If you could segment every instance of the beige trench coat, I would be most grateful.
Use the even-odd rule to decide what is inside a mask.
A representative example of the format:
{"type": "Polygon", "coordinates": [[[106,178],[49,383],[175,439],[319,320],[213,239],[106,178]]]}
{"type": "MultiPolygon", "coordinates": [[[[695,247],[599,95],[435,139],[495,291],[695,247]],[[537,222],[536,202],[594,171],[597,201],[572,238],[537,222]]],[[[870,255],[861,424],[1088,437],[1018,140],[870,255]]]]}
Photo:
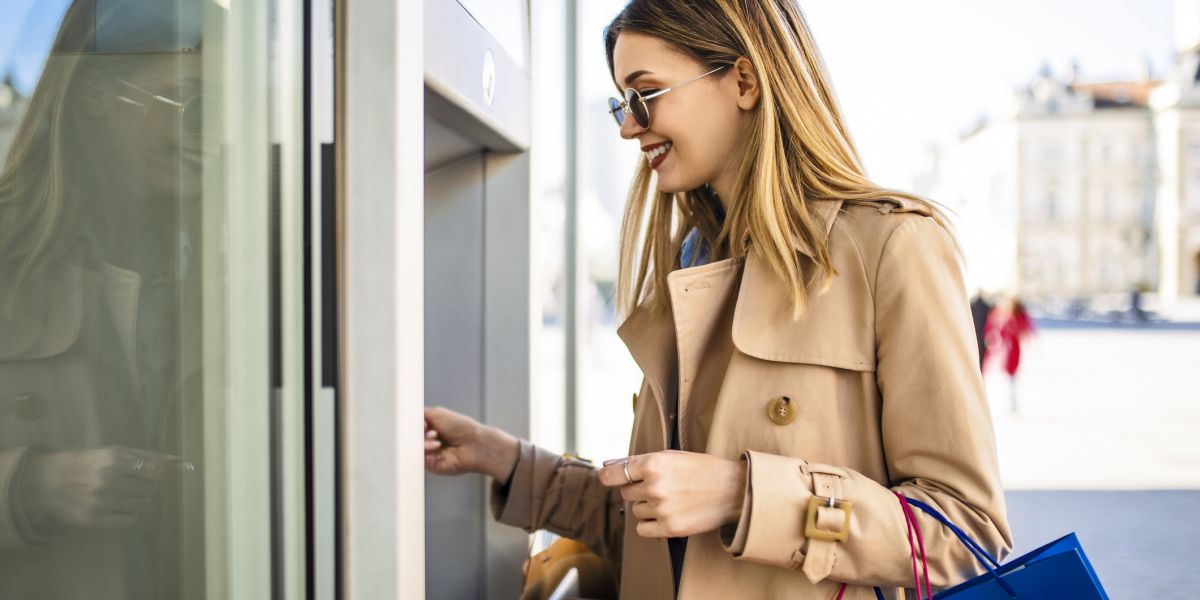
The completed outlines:
{"type": "MultiPolygon", "coordinates": [[[[0,599],[41,600],[126,600],[182,596],[174,591],[152,590],[155,579],[177,580],[179,517],[172,507],[178,500],[177,485],[164,489],[162,521],[152,520],[135,530],[65,528],[53,536],[43,536],[34,528],[21,508],[16,486],[26,456],[34,446],[47,451],[115,445],[145,448],[143,399],[138,384],[134,342],[141,277],[136,273],[101,262],[93,268],[62,266],[35,281],[11,318],[0,312],[0,599]]],[[[170,450],[177,453],[174,428],[164,427],[164,437],[172,440],[170,450]]],[[[0,284],[11,280],[13,273],[0,270],[0,284]]],[[[8,287],[0,285],[0,299],[8,299],[8,287]]]]}
{"type": "MultiPolygon", "coordinates": [[[[681,397],[681,449],[748,461],[745,501],[739,523],[689,537],[678,597],[682,600],[747,598],[832,599],[841,581],[849,584],[845,599],[873,599],[873,584],[892,597],[913,584],[905,522],[893,490],[937,507],[996,557],[1006,556],[1012,548],[989,411],[983,391],[972,324],[960,266],[950,238],[918,203],[899,201],[866,206],[820,201],[815,211],[829,235],[829,248],[837,274],[826,293],[811,297],[806,315],[792,322],[787,291],[757,253],[676,271],[668,277],[674,317],[656,317],[641,304],[617,330],[645,375],[635,408],[630,455],[668,449],[670,402],[681,397]],[[713,288],[738,290],[732,325],[733,351],[717,396],[706,447],[686,439],[688,380],[704,347],[687,334],[706,328],[712,312],[694,310],[696,293],[713,288]],[[787,395],[798,417],[784,425],[769,417],[768,405],[787,395]],[[845,540],[818,539],[842,529],[849,517],[845,540]],[[710,279],[740,275],[740,287],[710,279]],[[829,496],[851,504],[827,507],[829,496]],[[815,495],[823,506],[809,507],[815,495]]],[[[641,537],[617,488],[602,486],[591,463],[558,455],[523,441],[507,495],[493,481],[490,507],[496,520],[531,532],[543,528],[580,541],[619,564],[621,600],[671,600],[674,586],[666,539],[641,537]]],[[[934,587],[945,587],[983,571],[944,526],[916,510],[924,536],[930,579],[934,587]]],[[[797,250],[811,257],[811,251],[797,241],[797,250]]]]}

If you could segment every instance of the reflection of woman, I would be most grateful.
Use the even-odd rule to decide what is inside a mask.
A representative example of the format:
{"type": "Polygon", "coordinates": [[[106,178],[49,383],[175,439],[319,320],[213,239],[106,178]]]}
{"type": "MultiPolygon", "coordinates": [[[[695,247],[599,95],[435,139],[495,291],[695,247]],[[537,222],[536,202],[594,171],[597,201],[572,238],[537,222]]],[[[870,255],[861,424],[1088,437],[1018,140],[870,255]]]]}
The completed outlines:
{"type": "Polygon", "coordinates": [[[187,220],[177,203],[196,170],[185,158],[187,142],[181,116],[188,96],[187,72],[198,66],[196,52],[180,53],[178,30],[163,31],[162,3],[79,1],[67,11],[0,176],[0,582],[0,596],[18,598],[161,598],[154,575],[163,550],[159,545],[163,483],[178,477],[188,464],[164,450],[172,443],[163,436],[168,397],[178,376],[174,355],[179,282],[191,268],[187,256],[175,250],[187,236],[178,224],[187,220]]]}
{"type": "MultiPolygon", "coordinates": [[[[493,477],[491,508],[498,521],[531,531],[542,527],[578,540],[619,564],[621,598],[873,598],[872,585],[887,588],[888,598],[912,581],[905,521],[894,491],[935,505],[992,553],[1004,556],[1012,547],[968,304],[953,239],[934,205],[910,194],[880,188],[866,178],[840,115],[814,42],[794,0],[633,0],[613,22],[606,35],[610,71],[624,98],[611,102],[623,138],[636,140],[644,154],[624,215],[619,295],[628,316],[618,331],[646,376],[637,397],[629,456],[595,469],[584,461],[560,456],[439,407],[426,409],[426,468],[435,473],[483,472],[493,477]],[[704,252],[680,252],[684,240],[708,249],[704,252]]],[[[931,584],[944,587],[976,573],[975,561],[941,524],[920,513],[931,584]]]]}

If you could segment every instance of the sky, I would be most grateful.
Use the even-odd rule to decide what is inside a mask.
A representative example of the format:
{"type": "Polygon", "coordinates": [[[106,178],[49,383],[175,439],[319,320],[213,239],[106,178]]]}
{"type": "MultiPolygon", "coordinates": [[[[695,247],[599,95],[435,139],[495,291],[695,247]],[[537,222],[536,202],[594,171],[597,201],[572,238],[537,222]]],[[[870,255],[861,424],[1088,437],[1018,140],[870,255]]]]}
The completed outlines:
{"type": "Polygon", "coordinates": [[[0,76],[12,71],[16,78],[16,87],[26,94],[30,91],[54,37],[59,22],[67,4],[67,0],[0,0],[0,76]]]}

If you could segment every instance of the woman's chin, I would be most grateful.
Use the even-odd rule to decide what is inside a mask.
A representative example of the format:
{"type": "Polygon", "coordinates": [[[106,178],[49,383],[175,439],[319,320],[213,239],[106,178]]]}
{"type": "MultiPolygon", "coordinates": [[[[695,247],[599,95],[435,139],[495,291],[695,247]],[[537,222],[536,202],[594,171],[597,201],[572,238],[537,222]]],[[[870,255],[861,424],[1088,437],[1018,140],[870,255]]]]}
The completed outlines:
{"type": "Polygon", "coordinates": [[[694,185],[689,185],[689,182],[676,180],[676,178],[659,176],[657,180],[657,187],[660,192],[667,193],[680,193],[692,190],[704,184],[701,182],[694,185]]]}

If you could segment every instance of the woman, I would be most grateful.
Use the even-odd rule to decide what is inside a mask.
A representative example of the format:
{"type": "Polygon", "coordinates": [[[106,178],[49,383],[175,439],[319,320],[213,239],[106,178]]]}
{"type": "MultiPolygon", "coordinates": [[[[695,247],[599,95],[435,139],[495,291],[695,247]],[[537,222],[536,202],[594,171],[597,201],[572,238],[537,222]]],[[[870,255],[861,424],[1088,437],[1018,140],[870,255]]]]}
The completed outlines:
{"type": "MultiPolygon", "coordinates": [[[[490,505],[497,520],[532,531],[541,527],[582,541],[619,564],[622,599],[835,598],[874,598],[873,585],[892,598],[912,580],[905,521],[894,491],[933,504],[996,555],[1006,556],[1012,545],[957,248],[939,211],[923,198],[878,187],[867,179],[842,120],[815,44],[793,0],[633,0],[605,32],[610,71],[625,100],[612,103],[623,137],[637,141],[646,154],[633,185],[623,221],[618,296],[625,319],[618,332],[645,375],[637,400],[629,456],[595,469],[581,459],[565,458],[441,408],[427,409],[426,466],[433,473],[483,472],[495,478],[490,505]]],[[[943,588],[977,573],[975,562],[944,527],[920,514],[932,585],[943,588]]]]}
{"type": "Polygon", "coordinates": [[[1021,301],[1016,298],[1008,298],[990,313],[984,328],[985,335],[988,340],[988,349],[985,355],[985,362],[999,365],[1008,376],[1010,392],[1010,412],[1014,414],[1018,413],[1017,375],[1021,362],[1022,342],[1034,334],[1033,322],[1021,301]]]}

